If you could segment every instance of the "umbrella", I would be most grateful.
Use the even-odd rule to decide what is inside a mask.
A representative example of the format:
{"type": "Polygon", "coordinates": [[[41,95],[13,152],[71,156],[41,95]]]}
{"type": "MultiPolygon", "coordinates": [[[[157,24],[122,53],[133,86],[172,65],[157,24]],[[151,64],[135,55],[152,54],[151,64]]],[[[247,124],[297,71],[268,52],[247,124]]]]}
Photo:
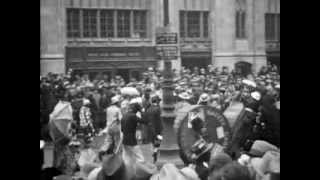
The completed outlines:
{"type": "Polygon", "coordinates": [[[120,90],[121,94],[125,95],[129,95],[133,96],[137,95],[138,97],[140,95],[139,91],[135,88],[133,87],[125,87],[120,90]]]}
{"type": "Polygon", "coordinates": [[[69,129],[72,119],[73,119],[72,110],[71,104],[67,102],[62,102],[60,101],[55,107],[53,111],[50,115],[50,133],[51,137],[55,140],[59,140],[61,139],[68,138],[68,140],[70,136],[69,133],[69,129]]]}

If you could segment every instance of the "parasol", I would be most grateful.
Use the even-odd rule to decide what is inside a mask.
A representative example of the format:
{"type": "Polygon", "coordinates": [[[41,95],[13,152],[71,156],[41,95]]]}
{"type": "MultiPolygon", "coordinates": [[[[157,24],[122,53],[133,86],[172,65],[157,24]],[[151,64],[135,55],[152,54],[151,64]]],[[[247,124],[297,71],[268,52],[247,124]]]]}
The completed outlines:
{"type": "Polygon", "coordinates": [[[136,88],[132,87],[125,87],[120,90],[120,91],[122,95],[126,95],[135,96],[135,95],[139,96],[140,94],[138,90],[136,88]]]}
{"type": "Polygon", "coordinates": [[[53,139],[53,140],[57,141],[65,138],[70,139],[70,135],[69,131],[71,123],[73,118],[72,113],[72,108],[70,103],[66,102],[59,101],[57,105],[55,107],[53,111],[50,115],[50,134],[53,139]]]}

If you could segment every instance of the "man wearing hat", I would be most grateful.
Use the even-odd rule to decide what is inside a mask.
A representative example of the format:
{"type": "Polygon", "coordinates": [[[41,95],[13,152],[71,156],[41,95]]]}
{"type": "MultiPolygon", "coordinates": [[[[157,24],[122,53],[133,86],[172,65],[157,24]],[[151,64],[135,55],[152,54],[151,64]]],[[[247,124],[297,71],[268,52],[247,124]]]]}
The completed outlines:
{"type": "Polygon", "coordinates": [[[260,158],[261,157],[252,158],[249,160],[249,164],[248,167],[251,174],[253,176],[258,180],[269,179],[280,179],[280,152],[274,151],[268,151],[260,158]]]}
{"type": "Polygon", "coordinates": [[[200,94],[202,95],[200,96],[197,104],[200,105],[209,105],[210,96],[206,93],[202,93],[204,94],[200,94]]]}
{"type": "Polygon", "coordinates": [[[147,126],[149,131],[148,130],[148,134],[151,139],[152,145],[153,143],[154,150],[153,154],[154,162],[154,164],[157,160],[158,149],[160,145],[162,138],[162,133],[163,127],[161,117],[161,111],[160,106],[161,98],[158,96],[156,95],[151,98],[151,106],[148,108],[144,114],[143,118],[147,121],[149,122],[147,126]]]}
{"type": "Polygon", "coordinates": [[[191,106],[191,104],[187,101],[189,101],[191,97],[190,96],[187,92],[183,92],[179,94],[178,97],[178,103],[177,101],[175,109],[177,113],[178,111],[179,113],[179,110],[185,107],[191,106]]]}
{"type": "Polygon", "coordinates": [[[131,99],[129,106],[130,106],[128,112],[124,114],[121,120],[121,130],[123,134],[123,142],[124,154],[123,152],[124,161],[129,164],[134,163],[138,161],[143,162],[144,160],[141,149],[139,148],[137,140],[136,135],[138,123],[142,123],[146,124],[149,122],[142,119],[137,116],[137,113],[142,111],[142,108],[140,103],[137,99],[133,99],[132,101],[131,99]]]}
{"type": "Polygon", "coordinates": [[[122,98],[118,95],[111,97],[111,104],[106,110],[106,121],[107,121],[106,125],[106,129],[107,129],[115,122],[113,121],[121,120],[122,116],[121,110],[120,107],[120,98],[122,98]]]}

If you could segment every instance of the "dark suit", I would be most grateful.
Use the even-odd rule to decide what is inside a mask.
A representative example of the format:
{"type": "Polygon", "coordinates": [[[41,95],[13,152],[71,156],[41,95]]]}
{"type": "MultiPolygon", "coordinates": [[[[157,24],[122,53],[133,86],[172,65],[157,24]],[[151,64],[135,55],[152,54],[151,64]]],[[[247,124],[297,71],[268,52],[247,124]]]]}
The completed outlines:
{"type": "Polygon", "coordinates": [[[272,144],[278,146],[276,147],[280,147],[280,114],[279,109],[278,111],[274,105],[275,101],[275,100],[271,95],[267,94],[262,98],[262,106],[261,111],[262,115],[261,116],[261,122],[262,120],[265,124],[266,129],[264,131],[261,138],[263,140],[265,140],[272,144]]]}
{"type": "Polygon", "coordinates": [[[162,133],[163,127],[161,117],[161,111],[160,106],[152,104],[146,111],[143,116],[144,121],[148,122],[148,137],[152,138],[151,141],[154,141],[155,137],[160,134],[162,133]]]}
{"type": "Polygon", "coordinates": [[[133,146],[137,145],[136,134],[137,127],[138,123],[148,123],[143,120],[137,117],[135,112],[130,111],[125,114],[124,115],[121,121],[121,130],[123,133],[123,143],[124,145],[133,146]]]}

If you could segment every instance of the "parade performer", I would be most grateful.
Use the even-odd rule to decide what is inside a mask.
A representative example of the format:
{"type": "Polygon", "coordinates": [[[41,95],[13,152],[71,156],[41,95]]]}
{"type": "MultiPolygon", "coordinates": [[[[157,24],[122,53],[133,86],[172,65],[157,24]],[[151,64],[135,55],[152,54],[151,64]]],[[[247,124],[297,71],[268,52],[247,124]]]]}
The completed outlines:
{"type": "Polygon", "coordinates": [[[83,105],[80,110],[79,115],[80,123],[79,130],[77,136],[81,139],[82,139],[85,144],[87,144],[91,142],[95,132],[94,129],[92,120],[91,115],[92,115],[89,107],[90,103],[91,102],[87,99],[83,99],[83,105]]]}
{"type": "Polygon", "coordinates": [[[247,80],[243,80],[244,87],[241,98],[244,105],[244,109],[241,112],[238,118],[233,127],[232,144],[230,148],[233,158],[239,157],[241,151],[248,151],[250,148],[254,140],[259,137],[257,130],[258,126],[257,120],[260,116],[259,109],[261,102],[261,94],[255,90],[256,85],[253,81],[247,80]]]}
{"type": "Polygon", "coordinates": [[[50,115],[50,119],[49,123],[50,129],[50,134],[53,140],[54,146],[54,152],[53,167],[56,168],[64,174],[72,175],[73,171],[75,167],[75,161],[74,156],[70,149],[68,145],[71,138],[70,132],[71,126],[73,119],[72,112],[72,108],[71,104],[67,100],[66,93],[66,89],[62,87],[58,87],[57,92],[58,97],[59,101],[50,115]]]}

